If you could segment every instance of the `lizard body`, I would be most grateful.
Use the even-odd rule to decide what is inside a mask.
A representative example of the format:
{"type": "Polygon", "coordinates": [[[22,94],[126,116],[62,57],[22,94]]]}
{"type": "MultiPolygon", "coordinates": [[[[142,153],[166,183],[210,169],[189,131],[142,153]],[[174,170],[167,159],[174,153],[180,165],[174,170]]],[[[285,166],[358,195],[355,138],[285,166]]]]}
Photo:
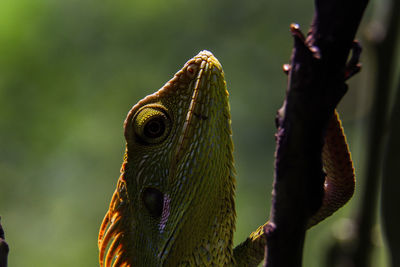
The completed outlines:
{"type": "MultiPolygon", "coordinates": [[[[126,150],[119,180],[111,201],[109,209],[105,216],[99,233],[100,266],[257,266],[263,258],[266,239],[261,226],[245,241],[233,250],[233,233],[235,229],[235,207],[234,203],[235,177],[230,112],[227,89],[221,65],[209,51],[203,51],[188,61],[178,73],[158,91],[140,101],[130,110],[124,124],[126,144],[126,150]]],[[[325,185],[326,191],[321,209],[310,220],[309,227],[322,220],[347,202],[354,190],[354,172],[346,141],[336,112],[327,131],[326,141],[322,156],[327,177],[325,185]]]]}

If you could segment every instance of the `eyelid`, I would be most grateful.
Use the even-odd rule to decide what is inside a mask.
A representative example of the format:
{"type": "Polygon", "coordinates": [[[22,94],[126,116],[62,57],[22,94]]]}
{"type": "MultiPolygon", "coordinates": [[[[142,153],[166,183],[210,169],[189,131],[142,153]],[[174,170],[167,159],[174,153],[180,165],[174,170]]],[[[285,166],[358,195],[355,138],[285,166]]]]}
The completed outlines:
{"type": "Polygon", "coordinates": [[[167,138],[170,131],[172,127],[172,122],[171,118],[168,113],[166,108],[160,105],[148,105],[144,106],[137,111],[132,119],[131,123],[133,127],[132,128],[134,134],[137,138],[141,142],[146,145],[151,144],[159,144],[167,138]],[[160,126],[162,129],[162,133],[158,136],[151,137],[148,133],[146,136],[146,126],[154,119],[159,120],[160,126]]]}

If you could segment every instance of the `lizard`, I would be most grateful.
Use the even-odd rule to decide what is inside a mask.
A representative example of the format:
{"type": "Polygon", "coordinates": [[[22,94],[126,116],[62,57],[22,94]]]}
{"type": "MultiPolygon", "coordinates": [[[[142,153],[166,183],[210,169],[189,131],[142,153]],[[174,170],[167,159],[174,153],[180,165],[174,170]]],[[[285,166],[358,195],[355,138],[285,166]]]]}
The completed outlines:
{"type": "MultiPolygon", "coordinates": [[[[267,241],[262,225],[243,242],[233,249],[233,236],[235,228],[235,177],[229,96],[222,66],[212,53],[205,50],[188,61],[161,89],[139,101],[129,112],[124,123],[124,135],[127,142],[120,176],[108,210],[100,227],[98,239],[100,266],[256,266],[264,259],[264,248],[267,241]]],[[[328,127],[322,154],[323,166],[326,176],[323,203],[319,211],[309,219],[308,228],[329,216],[348,201],[353,194],[355,181],[354,170],[349,150],[337,111],[335,111],[328,127]]]]}

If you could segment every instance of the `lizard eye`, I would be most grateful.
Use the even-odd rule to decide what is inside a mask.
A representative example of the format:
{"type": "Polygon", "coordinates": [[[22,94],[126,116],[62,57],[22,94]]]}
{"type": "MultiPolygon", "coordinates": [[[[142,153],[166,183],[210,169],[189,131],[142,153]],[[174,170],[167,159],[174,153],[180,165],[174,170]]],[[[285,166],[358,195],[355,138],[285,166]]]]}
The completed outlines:
{"type": "Polygon", "coordinates": [[[135,133],[140,139],[146,143],[150,144],[154,144],[162,142],[167,136],[170,130],[171,126],[171,122],[169,117],[165,111],[159,107],[145,107],[140,109],[134,119],[134,129],[135,133]]]}
{"type": "Polygon", "coordinates": [[[154,188],[145,188],[143,192],[142,193],[142,198],[144,205],[149,212],[152,217],[158,218],[161,216],[163,209],[163,203],[164,197],[162,193],[158,190],[154,188]]]}

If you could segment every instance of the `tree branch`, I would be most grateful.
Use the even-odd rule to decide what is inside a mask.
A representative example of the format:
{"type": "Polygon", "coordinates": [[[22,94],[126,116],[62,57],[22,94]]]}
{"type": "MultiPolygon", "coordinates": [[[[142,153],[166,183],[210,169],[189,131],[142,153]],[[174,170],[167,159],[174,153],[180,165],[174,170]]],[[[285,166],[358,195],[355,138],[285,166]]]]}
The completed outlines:
{"type": "Polygon", "coordinates": [[[315,0],[316,9],[311,29],[307,38],[304,39],[297,25],[292,25],[291,30],[294,37],[294,45],[289,72],[289,80],[286,98],[282,108],[278,112],[277,123],[278,127],[274,186],[270,222],[265,229],[267,240],[265,266],[270,267],[301,266],[303,245],[308,218],[320,208],[322,202],[325,177],[322,168],[321,152],[326,129],[336,106],[347,90],[345,82],[349,70],[346,66],[346,62],[353,44],[355,34],[368,1],[364,0],[315,0]]]}

